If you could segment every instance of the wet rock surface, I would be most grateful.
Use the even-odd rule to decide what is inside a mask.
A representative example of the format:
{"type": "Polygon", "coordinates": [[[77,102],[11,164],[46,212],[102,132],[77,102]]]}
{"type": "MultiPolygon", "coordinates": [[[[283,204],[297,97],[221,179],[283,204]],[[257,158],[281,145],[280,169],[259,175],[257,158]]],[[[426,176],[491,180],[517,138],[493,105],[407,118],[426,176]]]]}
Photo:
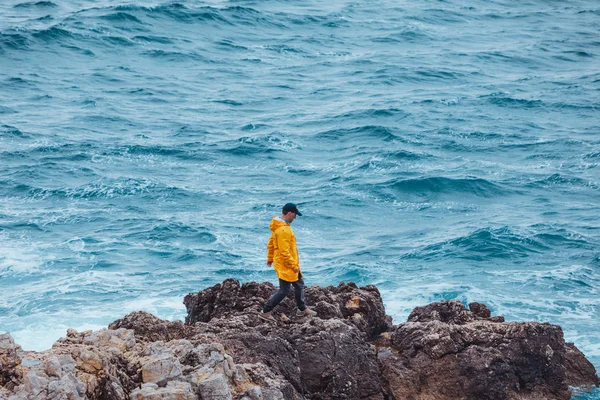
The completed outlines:
{"type": "Polygon", "coordinates": [[[275,311],[276,323],[264,321],[257,316],[260,308],[276,289],[269,283],[240,283],[234,280],[227,281],[184,298],[188,314],[185,322],[163,320],[144,312],[134,312],[110,324],[109,329],[81,332],[70,330],[46,352],[24,352],[8,334],[0,335],[0,399],[223,399],[255,400],[260,399],[367,399],[371,400],[402,399],[568,399],[571,395],[569,385],[589,389],[600,384],[594,367],[573,344],[565,343],[561,328],[552,324],[506,322],[481,303],[471,303],[468,308],[458,301],[443,301],[416,308],[405,323],[395,326],[386,314],[379,292],[375,286],[358,287],[352,283],[322,288],[314,286],[306,290],[307,304],[319,313],[313,318],[296,318],[292,294],[275,311]]]}

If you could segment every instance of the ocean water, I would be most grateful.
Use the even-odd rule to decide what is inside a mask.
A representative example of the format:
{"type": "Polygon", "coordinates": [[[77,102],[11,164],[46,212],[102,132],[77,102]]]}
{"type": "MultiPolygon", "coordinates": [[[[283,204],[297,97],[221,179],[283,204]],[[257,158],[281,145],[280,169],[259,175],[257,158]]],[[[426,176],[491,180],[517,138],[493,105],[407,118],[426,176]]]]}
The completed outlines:
{"type": "MultiPolygon", "coordinates": [[[[600,370],[600,2],[593,0],[485,0],[362,1],[233,0],[229,1],[3,0],[0,9],[0,331],[9,331],[25,349],[45,350],[70,327],[80,330],[100,328],[132,311],[144,310],[166,319],[184,318],[183,296],[230,278],[276,282],[275,273],[264,265],[270,218],[288,201],[297,202],[305,215],[293,222],[307,284],[336,285],[342,281],[378,285],[394,323],[403,323],[413,307],[444,299],[482,302],[511,321],[545,321],[562,326],[567,341],[574,342],[600,370]]],[[[600,398],[599,390],[582,398],[600,398]]]]}

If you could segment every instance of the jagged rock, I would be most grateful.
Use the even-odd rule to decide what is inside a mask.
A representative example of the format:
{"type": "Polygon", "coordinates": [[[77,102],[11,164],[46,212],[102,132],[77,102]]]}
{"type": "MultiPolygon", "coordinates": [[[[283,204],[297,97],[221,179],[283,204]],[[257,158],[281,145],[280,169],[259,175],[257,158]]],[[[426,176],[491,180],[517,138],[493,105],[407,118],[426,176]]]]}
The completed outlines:
{"type": "Polygon", "coordinates": [[[503,323],[491,321],[487,313],[474,314],[457,301],[445,301],[414,309],[406,323],[398,325],[391,336],[391,350],[379,352],[379,360],[384,378],[389,388],[389,394],[397,398],[442,398],[450,400],[471,398],[484,399],[570,399],[569,385],[586,383],[598,385],[598,379],[592,365],[584,357],[573,352],[568,355],[561,328],[547,323],[503,323]],[[568,356],[577,368],[569,367],[568,356]]]}
{"type": "Polygon", "coordinates": [[[491,316],[491,312],[487,307],[485,304],[478,303],[476,302],[471,302],[473,303],[469,303],[469,310],[476,316],[480,318],[490,318],[491,316]]]}
{"type": "Polygon", "coordinates": [[[22,377],[22,373],[18,368],[21,363],[21,359],[18,354],[22,349],[15,343],[10,333],[0,334],[0,387],[4,386],[8,389],[11,389],[20,384],[22,377]]]}
{"type": "Polygon", "coordinates": [[[379,291],[373,286],[359,288],[353,284],[307,288],[307,301],[319,314],[313,318],[296,318],[293,298],[286,299],[276,310],[277,322],[266,322],[258,317],[258,310],[276,289],[270,284],[246,283],[226,279],[223,283],[184,298],[188,313],[186,324],[161,320],[146,312],[135,312],[110,324],[109,329],[81,332],[71,330],[50,349],[41,353],[23,352],[8,335],[0,335],[0,400],[58,399],[121,400],[190,399],[255,400],[359,399],[364,400],[450,400],[485,399],[512,400],[569,399],[569,385],[589,389],[600,384],[594,367],[573,344],[565,343],[561,328],[547,323],[505,323],[502,316],[493,316],[483,303],[470,303],[468,309],[458,301],[443,301],[415,308],[405,323],[394,327],[386,315],[379,291]]]}
{"type": "Polygon", "coordinates": [[[314,319],[311,323],[290,328],[290,339],[298,353],[301,380],[306,391],[316,398],[343,398],[354,399],[377,398],[383,399],[380,375],[377,366],[376,352],[364,339],[364,335],[354,326],[343,321],[333,319],[329,320],[314,319]]]}
{"type": "Polygon", "coordinates": [[[583,388],[583,390],[591,390],[594,386],[598,386],[600,382],[596,374],[596,371],[593,365],[586,359],[584,354],[571,343],[566,343],[565,348],[565,354],[564,363],[566,376],[565,376],[567,384],[570,386],[583,388]]]}
{"type": "MultiPolygon", "coordinates": [[[[368,336],[373,337],[391,328],[391,318],[386,316],[382,300],[378,289],[371,285],[359,288],[353,283],[346,284],[342,283],[336,287],[332,286],[324,288],[313,286],[306,289],[306,302],[318,312],[321,319],[343,319],[349,321],[368,336]]],[[[243,313],[257,313],[277,289],[270,283],[259,284],[253,281],[242,285],[236,280],[228,279],[223,282],[196,294],[189,294],[183,299],[189,314],[186,318],[186,325],[192,325],[197,322],[208,322],[216,318],[221,318],[243,313]]],[[[285,315],[287,319],[294,320],[296,310],[292,292],[276,309],[275,313],[285,315]]]]}
{"type": "Polygon", "coordinates": [[[214,399],[231,400],[232,398],[231,391],[229,387],[228,383],[225,377],[221,374],[212,374],[209,378],[202,380],[198,383],[198,391],[202,399],[214,399]]]}
{"type": "Polygon", "coordinates": [[[154,356],[142,362],[142,381],[145,383],[149,382],[154,383],[161,383],[179,377],[181,374],[181,366],[178,360],[169,356],[154,356]]]}
{"type": "Polygon", "coordinates": [[[129,314],[123,318],[115,321],[109,325],[109,329],[114,330],[121,328],[131,329],[135,327],[135,332],[137,340],[152,341],[167,341],[186,337],[186,328],[181,321],[175,321],[173,322],[162,320],[146,312],[140,311],[129,314]]]}
{"type": "Polygon", "coordinates": [[[197,396],[192,389],[191,385],[186,382],[174,381],[169,383],[164,387],[160,387],[154,383],[144,383],[141,388],[139,388],[133,391],[130,396],[130,400],[161,400],[165,399],[174,400],[196,400],[197,396]]]}
{"type": "Polygon", "coordinates": [[[10,400],[31,399],[70,399],[77,400],[86,398],[85,393],[85,385],[74,375],[75,367],[73,358],[67,355],[51,355],[40,364],[28,370],[23,377],[23,383],[15,388],[15,395],[9,397],[10,400]]]}

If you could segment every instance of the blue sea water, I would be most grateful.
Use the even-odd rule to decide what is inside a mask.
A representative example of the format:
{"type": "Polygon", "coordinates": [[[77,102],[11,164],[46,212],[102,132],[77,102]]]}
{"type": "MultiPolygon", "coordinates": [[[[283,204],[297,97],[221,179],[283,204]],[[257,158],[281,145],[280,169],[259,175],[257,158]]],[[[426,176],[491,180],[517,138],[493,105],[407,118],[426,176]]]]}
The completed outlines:
{"type": "MultiPolygon", "coordinates": [[[[485,302],[493,313],[514,321],[545,321],[563,326],[565,339],[575,343],[600,370],[600,3],[595,0],[479,0],[367,1],[261,0],[167,1],[89,0],[49,1],[3,0],[0,9],[0,331],[9,331],[25,349],[45,350],[70,327],[80,330],[102,327],[130,312],[143,309],[168,320],[184,318],[183,297],[231,277],[244,281],[275,281],[275,275],[264,263],[269,221],[286,201],[296,201],[305,215],[293,222],[307,284],[336,285],[341,281],[378,285],[394,323],[403,322],[414,307],[443,299],[485,302]]],[[[600,398],[599,391],[580,398],[600,398]]]]}

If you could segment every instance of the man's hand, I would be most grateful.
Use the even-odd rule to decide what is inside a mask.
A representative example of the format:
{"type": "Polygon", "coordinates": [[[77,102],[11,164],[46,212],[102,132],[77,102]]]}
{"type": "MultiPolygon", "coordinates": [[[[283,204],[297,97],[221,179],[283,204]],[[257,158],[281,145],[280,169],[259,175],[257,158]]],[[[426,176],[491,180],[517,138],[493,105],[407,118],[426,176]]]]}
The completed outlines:
{"type": "Polygon", "coordinates": [[[273,261],[267,261],[267,266],[271,267],[273,263],[273,261]]]}
{"type": "Polygon", "coordinates": [[[299,268],[295,269],[294,268],[294,272],[297,274],[300,270],[299,268]]]}

